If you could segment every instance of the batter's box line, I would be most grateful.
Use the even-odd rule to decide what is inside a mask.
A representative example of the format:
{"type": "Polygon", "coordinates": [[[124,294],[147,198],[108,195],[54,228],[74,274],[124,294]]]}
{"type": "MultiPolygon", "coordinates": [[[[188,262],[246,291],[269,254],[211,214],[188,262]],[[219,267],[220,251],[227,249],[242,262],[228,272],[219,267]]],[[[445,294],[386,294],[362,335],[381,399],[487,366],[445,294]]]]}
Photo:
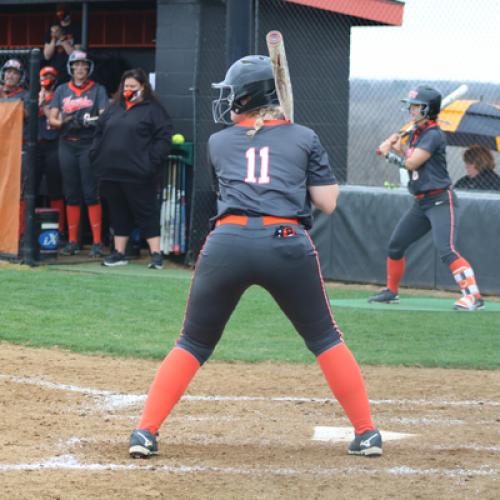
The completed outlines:
{"type": "MultiPolygon", "coordinates": [[[[40,386],[48,389],[79,393],[104,399],[102,404],[106,409],[123,407],[141,403],[145,400],[146,395],[139,395],[115,393],[111,391],[52,382],[38,377],[24,377],[0,374],[0,379],[6,379],[15,383],[40,386]]],[[[211,401],[231,402],[246,401],[260,401],[314,403],[318,404],[333,403],[338,404],[334,398],[297,397],[289,396],[234,396],[212,395],[207,396],[193,395],[184,395],[181,400],[193,402],[200,401],[204,402],[211,401]]],[[[373,399],[369,401],[373,405],[446,406],[500,406],[500,401],[492,400],[459,400],[397,399],[373,399]]]]}
{"type": "Polygon", "coordinates": [[[187,474],[200,473],[229,475],[274,476],[302,476],[306,475],[319,476],[336,476],[349,474],[356,475],[378,475],[385,474],[399,476],[439,476],[451,478],[497,476],[499,471],[491,465],[483,465],[478,469],[447,468],[417,468],[404,465],[396,467],[375,468],[359,467],[326,468],[318,467],[311,468],[267,467],[224,467],[204,465],[191,466],[187,465],[174,466],[157,464],[148,465],[101,463],[85,464],[80,463],[74,455],[68,454],[49,458],[43,462],[18,464],[0,464],[0,472],[43,470],[73,470],[97,472],[102,471],[130,471],[134,470],[151,471],[155,473],[162,472],[169,474],[187,474]]]}

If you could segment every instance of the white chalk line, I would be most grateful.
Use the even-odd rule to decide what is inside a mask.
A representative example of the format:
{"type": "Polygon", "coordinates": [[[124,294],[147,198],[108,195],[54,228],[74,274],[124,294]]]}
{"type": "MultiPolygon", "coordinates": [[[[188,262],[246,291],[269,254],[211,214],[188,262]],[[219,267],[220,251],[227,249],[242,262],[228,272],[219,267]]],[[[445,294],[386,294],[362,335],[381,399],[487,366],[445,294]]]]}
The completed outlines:
{"type": "MultiPolygon", "coordinates": [[[[122,407],[142,403],[147,395],[121,394],[110,391],[51,382],[37,377],[23,377],[0,374],[0,379],[7,379],[12,382],[16,383],[41,386],[49,389],[80,393],[103,398],[105,406],[113,408],[122,407]]],[[[299,402],[306,403],[333,403],[338,404],[334,398],[320,398],[281,396],[232,396],[212,395],[208,396],[194,395],[184,395],[181,400],[193,402],[202,401],[228,402],[245,401],[299,402]]],[[[371,405],[385,405],[438,406],[500,406],[500,401],[492,400],[450,400],[428,399],[383,399],[379,400],[370,400],[371,405]]]]}
{"type": "Polygon", "coordinates": [[[18,464],[0,464],[0,472],[50,470],[108,471],[137,470],[168,473],[173,474],[210,473],[230,475],[242,475],[261,476],[265,475],[280,476],[298,476],[309,475],[334,476],[350,474],[365,475],[378,475],[383,474],[409,476],[442,476],[454,478],[458,477],[497,476],[499,471],[488,464],[476,469],[448,468],[420,468],[405,466],[378,468],[356,467],[326,468],[321,467],[307,468],[259,467],[223,467],[203,465],[190,466],[186,465],[174,466],[155,464],[149,465],[101,463],[87,464],[80,463],[75,456],[68,454],[50,458],[42,462],[18,464]]]}

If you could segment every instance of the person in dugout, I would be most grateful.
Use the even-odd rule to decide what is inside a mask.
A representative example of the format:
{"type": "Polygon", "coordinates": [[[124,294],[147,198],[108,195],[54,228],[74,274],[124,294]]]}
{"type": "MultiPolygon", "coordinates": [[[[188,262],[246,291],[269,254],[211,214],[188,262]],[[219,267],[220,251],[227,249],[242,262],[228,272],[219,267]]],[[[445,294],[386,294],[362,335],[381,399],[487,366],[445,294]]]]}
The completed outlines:
{"type": "Polygon", "coordinates": [[[160,205],[158,199],[159,176],[161,168],[165,166],[171,143],[172,127],[169,115],[154,94],[145,72],[139,68],[126,71],[122,76],[118,91],[111,104],[98,120],[96,132],[90,154],[92,164],[99,179],[100,193],[107,202],[110,214],[110,224],[114,232],[114,251],[104,259],[103,265],[110,267],[128,264],[125,254],[126,246],[132,230],[138,226],[150,249],[151,261],[148,267],[159,270],[163,268],[163,257],[160,250],[160,205]]]}
{"type": "Polygon", "coordinates": [[[441,94],[433,88],[426,86],[419,86],[401,101],[407,104],[413,126],[407,143],[403,144],[402,135],[394,133],[379,146],[380,153],[384,155],[387,161],[409,171],[410,177],[408,188],[414,199],[413,204],[400,220],[392,233],[388,247],[386,288],[367,299],[373,303],[399,303],[399,286],[405,270],[405,253],[409,246],[431,231],[434,244],[443,263],[448,266],[462,293],[462,297],[454,303],[454,309],[465,311],[476,311],[484,308],[484,301],[480,293],[473,270],[470,264],[457,250],[455,246],[457,235],[457,197],[452,188],[452,182],[447,170],[446,153],[446,138],[436,122],[441,106],[441,94]]]}
{"type": "Polygon", "coordinates": [[[49,105],[49,126],[60,130],[59,157],[63,181],[63,189],[65,197],[68,232],[68,242],[60,253],[64,255],[76,255],[80,250],[78,239],[80,220],[80,208],[83,202],[87,207],[92,234],[92,244],[89,255],[93,257],[103,256],[103,250],[101,238],[102,210],[98,195],[97,179],[90,165],[89,154],[97,119],[107,106],[108,98],[104,87],[90,79],[94,65],[85,52],[76,49],[68,58],[67,70],[71,77],[70,81],[57,87],[54,96],[49,105]]]}
{"type": "Polygon", "coordinates": [[[19,237],[22,238],[24,231],[24,215],[25,211],[24,192],[26,180],[26,142],[28,130],[26,125],[26,121],[28,114],[28,104],[29,94],[24,86],[26,75],[22,62],[17,59],[9,59],[3,65],[0,70],[0,101],[16,101],[21,100],[24,104],[24,115],[23,138],[23,142],[21,154],[22,161],[21,178],[21,194],[19,219],[19,237]]]}
{"type": "Polygon", "coordinates": [[[54,96],[55,88],[57,81],[57,70],[49,65],[41,69],[39,73],[40,86],[39,99],[39,109],[38,142],[36,168],[36,188],[38,192],[43,177],[45,176],[47,187],[47,194],[50,201],[50,207],[59,211],[59,232],[61,236],[64,232],[65,228],[65,209],[64,198],[62,190],[62,178],[59,161],[58,148],[59,131],[50,127],[48,123],[49,106],[54,96]]]}
{"type": "Polygon", "coordinates": [[[270,57],[255,55],[239,59],[228,69],[224,81],[211,85],[221,93],[213,105],[214,122],[232,125],[212,135],[208,143],[208,155],[218,197],[215,227],[208,236],[197,261],[180,336],[175,346],[163,361],[151,386],[140,421],[130,437],[129,454],[135,458],[145,458],[158,453],[157,432],[201,366],[208,360],[220,339],[226,324],[244,292],[252,285],[259,285],[269,292],[292,323],[317,361],[329,386],[353,425],[355,434],[348,448],[349,455],[382,456],[382,438],[372,421],[369,401],[359,366],[344,341],[339,327],[335,322],[321,273],[318,255],[307,229],[312,225],[312,203],[328,215],[334,211],[339,191],[328,157],[316,133],[308,128],[285,120],[277,98],[270,57]]]}

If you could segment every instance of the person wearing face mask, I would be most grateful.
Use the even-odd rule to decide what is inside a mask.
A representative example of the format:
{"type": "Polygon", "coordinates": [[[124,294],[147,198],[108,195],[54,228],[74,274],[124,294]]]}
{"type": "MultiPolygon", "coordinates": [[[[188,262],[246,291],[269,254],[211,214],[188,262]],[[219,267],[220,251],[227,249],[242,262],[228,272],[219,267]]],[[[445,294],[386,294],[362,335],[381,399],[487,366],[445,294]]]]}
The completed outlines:
{"type": "Polygon", "coordinates": [[[39,73],[40,85],[39,100],[39,110],[38,141],[35,182],[37,191],[44,176],[45,176],[47,185],[47,192],[50,202],[50,207],[59,211],[59,231],[61,235],[64,231],[65,217],[65,212],[64,197],[62,191],[62,178],[59,161],[58,150],[59,131],[50,127],[48,123],[49,106],[54,97],[55,88],[57,83],[57,78],[58,72],[54,67],[46,66],[41,69],[39,73]]]}
{"type": "Polygon", "coordinates": [[[104,259],[103,265],[108,267],[124,265],[128,263],[125,257],[126,246],[133,227],[139,227],[142,237],[146,239],[150,250],[151,261],[148,267],[154,269],[163,269],[163,257],[160,250],[160,206],[157,199],[159,171],[165,164],[170,149],[172,130],[170,117],[153,92],[145,72],[139,68],[126,71],[122,76],[118,91],[114,97],[111,105],[102,115],[97,123],[96,132],[90,154],[92,164],[100,181],[100,193],[107,201],[110,213],[110,224],[114,232],[114,251],[104,259]]]}
{"type": "Polygon", "coordinates": [[[87,206],[93,241],[89,255],[93,257],[102,256],[101,230],[102,210],[98,195],[96,175],[90,165],[89,152],[97,120],[108,104],[108,98],[104,87],[90,79],[94,64],[83,51],[74,51],[69,57],[67,69],[72,78],[70,82],[58,86],[49,105],[49,126],[60,131],[59,150],[59,158],[63,180],[63,186],[66,202],[66,210],[68,229],[68,243],[60,252],[64,255],[74,255],[80,252],[78,237],[80,219],[80,208],[83,203],[87,206]]]}
{"type": "Polygon", "coordinates": [[[457,235],[457,198],[452,188],[452,182],[447,170],[446,151],[446,140],[436,121],[441,107],[441,94],[433,88],[426,86],[420,86],[410,92],[407,98],[401,100],[407,104],[413,126],[407,142],[403,143],[401,134],[393,134],[379,146],[380,153],[384,155],[387,161],[409,172],[408,188],[414,199],[412,206],[401,218],[391,236],[388,247],[386,288],[369,298],[368,302],[392,304],[399,303],[399,285],[405,270],[405,253],[409,246],[431,231],[434,244],[443,263],[448,266],[462,294],[461,298],[455,302],[454,309],[465,311],[476,311],[484,308],[484,301],[480,293],[473,270],[470,264],[458,251],[455,246],[457,235]]]}

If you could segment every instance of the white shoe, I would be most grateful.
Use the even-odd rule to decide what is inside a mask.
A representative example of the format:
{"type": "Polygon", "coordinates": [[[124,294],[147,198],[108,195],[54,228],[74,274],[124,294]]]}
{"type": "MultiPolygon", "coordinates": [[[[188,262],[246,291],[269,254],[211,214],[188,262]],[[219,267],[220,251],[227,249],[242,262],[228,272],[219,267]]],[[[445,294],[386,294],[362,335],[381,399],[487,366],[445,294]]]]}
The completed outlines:
{"type": "Polygon", "coordinates": [[[466,311],[475,311],[479,310],[484,309],[484,300],[471,294],[462,296],[459,300],[455,302],[454,307],[455,310],[466,311]]]}

